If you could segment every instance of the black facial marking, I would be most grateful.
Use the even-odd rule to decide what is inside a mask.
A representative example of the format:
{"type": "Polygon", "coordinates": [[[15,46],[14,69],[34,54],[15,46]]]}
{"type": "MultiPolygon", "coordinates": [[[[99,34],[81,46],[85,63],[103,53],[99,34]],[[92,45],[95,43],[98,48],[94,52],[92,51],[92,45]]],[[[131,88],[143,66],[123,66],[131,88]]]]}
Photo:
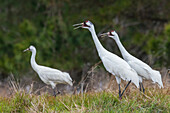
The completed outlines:
{"type": "Polygon", "coordinates": [[[87,27],[91,27],[86,24],[87,20],[86,23],[85,21],[83,26],[87,27]]]}
{"type": "Polygon", "coordinates": [[[113,31],[110,31],[109,34],[110,36],[114,36],[111,32],[113,31]]]}

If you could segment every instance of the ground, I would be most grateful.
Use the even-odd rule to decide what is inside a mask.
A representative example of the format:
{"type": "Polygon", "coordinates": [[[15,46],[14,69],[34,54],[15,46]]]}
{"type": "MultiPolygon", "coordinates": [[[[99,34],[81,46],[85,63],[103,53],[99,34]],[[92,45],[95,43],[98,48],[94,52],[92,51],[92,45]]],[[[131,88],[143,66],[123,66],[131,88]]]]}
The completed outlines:
{"type": "Polygon", "coordinates": [[[70,112],[74,113],[81,112],[131,112],[162,112],[166,113],[170,112],[170,93],[169,80],[166,84],[164,81],[164,88],[160,90],[157,86],[146,88],[146,93],[144,94],[139,91],[139,89],[135,88],[132,84],[127,90],[123,96],[122,100],[119,100],[118,93],[118,89],[114,90],[107,89],[102,91],[89,91],[86,93],[80,94],[82,93],[76,94],[68,94],[58,95],[57,97],[53,97],[49,92],[45,92],[40,95],[32,93],[25,92],[25,90],[17,90],[7,97],[7,96],[3,97],[2,95],[0,98],[0,112],[32,112],[30,113],[39,112],[70,112]]]}

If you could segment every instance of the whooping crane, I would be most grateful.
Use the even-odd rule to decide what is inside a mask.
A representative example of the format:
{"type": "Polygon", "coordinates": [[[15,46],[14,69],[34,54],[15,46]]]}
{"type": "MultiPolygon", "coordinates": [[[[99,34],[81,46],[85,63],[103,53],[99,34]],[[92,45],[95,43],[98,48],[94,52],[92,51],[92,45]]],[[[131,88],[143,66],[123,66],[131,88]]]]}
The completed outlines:
{"type": "Polygon", "coordinates": [[[108,72],[114,75],[115,75],[117,83],[118,83],[119,87],[119,98],[121,99],[124,92],[128,86],[131,82],[135,84],[137,88],[138,86],[139,88],[139,78],[136,72],[130,67],[128,63],[121,58],[114,54],[108,51],[103,47],[98,38],[95,31],[94,25],[89,21],[85,21],[85,22],[78,24],[72,25],[77,27],[74,29],[83,28],[88,29],[90,31],[94,42],[99,56],[101,60],[102,61],[104,66],[108,72]],[[122,79],[128,81],[129,81],[122,93],[121,92],[120,86],[121,80],[122,79]]]}
{"type": "Polygon", "coordinates": [[[160,88],[162,87],[163,89],[163,85],[160,72],[152,69],[150,66],[140,60],[128,53],[120,41],[118,34],[114,31],[112,31],[105,33],[101,34],[101,36],[106,36],[106,35],[111,38],[114,39],[118,46],[125,61],[136,71],[139,76],[140,90],[141,92],[141,87],[143,88],[143,92],[144,94],[145,90],[142,83],[142,78],[151,79],[155,84],[155,82],[158,83],[158,84],[160,88]]]}
{"type": "Polygon", "coordinates": [[[29,51],[28,50],[32,52],[31,61],[30,60],[31,64],[31,65],[34,71],[38,74],[40,78],[45,84],[53,86],[52,87],[53,91],[53,95],[56,96],[56,94],[55,90],[56,84],[62,83],[65,84],[69,84],[70,86],[74,85],[72,84],[72,80],[69,74],[70,73],[62,72],[59,70],[48,67],[42,66],[37,64],[35,60],[36,52],[36,48],[34,46],[30,46],[30,47],[24,50],[23,52],[29,51]]]}

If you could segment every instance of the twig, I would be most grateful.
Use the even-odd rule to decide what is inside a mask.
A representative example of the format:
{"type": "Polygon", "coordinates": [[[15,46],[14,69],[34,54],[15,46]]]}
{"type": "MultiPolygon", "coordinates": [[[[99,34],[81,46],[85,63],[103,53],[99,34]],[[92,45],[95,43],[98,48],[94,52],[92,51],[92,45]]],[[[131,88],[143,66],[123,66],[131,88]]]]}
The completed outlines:
{"type": "Polygon", "coordinates": [[[59,98],[59,100],[67,109],[68,110],[70,111],[70,109],[66,104],[65,106],[64,102],[62,102],[59,98]]]}

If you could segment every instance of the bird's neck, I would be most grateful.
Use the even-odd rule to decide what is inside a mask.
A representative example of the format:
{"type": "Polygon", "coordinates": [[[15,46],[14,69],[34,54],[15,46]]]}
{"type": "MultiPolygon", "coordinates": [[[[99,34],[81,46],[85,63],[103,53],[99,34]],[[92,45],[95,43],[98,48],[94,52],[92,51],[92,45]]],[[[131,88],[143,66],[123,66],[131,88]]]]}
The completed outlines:
{"type": "Polygon", "coordinates": [[[131,56],[130,55],[126,50],[120,41],[119,36],[118,35],[114,35],[116,36],[115,40],[119,48],[119,50],[120,50],[122,55],[125,60],[127,60],[127,57],[131,56]]]}
{"type": "Polygon", "coordinates": [[[98,52],[98,53],[100,57],[105,50],[101,43],[100,42],[97,36],[94,28],[90,30],[91,34],[93,39],[98,52]]]}
{"type": "Polygon", "coordinates": [[[32,51],[31,59],[30,63],[31,61],[31,65],[35,72],[36,71],[37,72],[38,71],[37,66],[38,68],[38,65],[35,60],[36,53],[36,49],[35,51],[32,51]]]}

